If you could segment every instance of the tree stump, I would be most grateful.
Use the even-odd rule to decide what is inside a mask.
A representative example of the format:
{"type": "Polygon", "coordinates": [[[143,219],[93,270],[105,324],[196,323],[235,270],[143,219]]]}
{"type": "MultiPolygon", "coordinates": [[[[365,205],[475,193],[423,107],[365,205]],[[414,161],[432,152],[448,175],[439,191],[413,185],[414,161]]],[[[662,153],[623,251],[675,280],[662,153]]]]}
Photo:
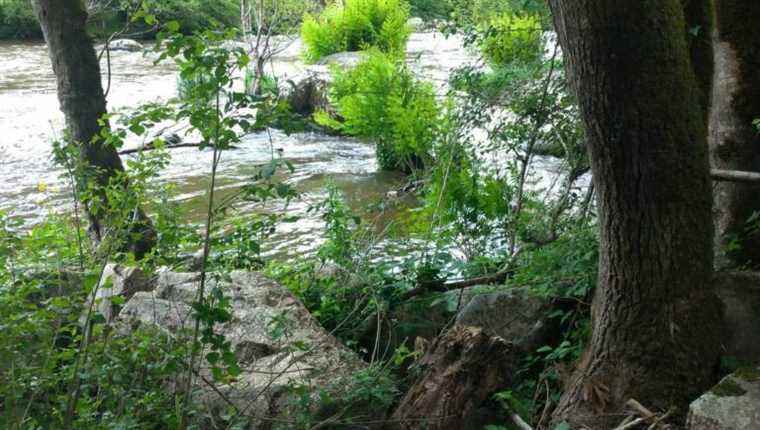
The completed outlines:
{"type": "Polygon", "coordinates": [[[425,369],[422,376],[409,390],[392,416],[390,429],[465,429],[469,419],[476,411],[494,392],[511,384],[513,374],[521,353],[513,344],[501,338],[487,335],[481,328],[465,326],[456,326],[443,335],[421,360],[420,364],[425,369]]]}

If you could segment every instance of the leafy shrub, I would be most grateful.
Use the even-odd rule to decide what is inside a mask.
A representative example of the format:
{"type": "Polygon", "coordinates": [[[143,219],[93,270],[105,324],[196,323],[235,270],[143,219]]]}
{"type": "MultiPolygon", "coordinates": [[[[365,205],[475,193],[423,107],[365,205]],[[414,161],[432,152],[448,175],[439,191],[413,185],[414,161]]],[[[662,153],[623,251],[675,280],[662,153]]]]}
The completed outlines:
{"type": "Polygon", "coordinates": [[[450,0],[410,0],[411,15],[419,17],[425,20],[436,19],[443,19],[448,17],[452,10],[452,6],[450,0]]]}
{"type": "Polygon", "coordinates": [[[317,116],[318,122],[351,135],[372,140],[377,146],[378,161],[382,169],[409,171],[430,163],[437,121],[440,116],[440,108],[437,103],[432,85],[418,81],[407,68],[404,62],[377,50],[371,50],[365,60],[350,70],[333,69],[334,81],[330,92],[330,96],[342,121],[332,119],[323,114],[317,116]]]}
{"type": "Polygon", "coordinates": [[[515,61],[528,62],[536,60],[542,53],[542,30],[539,18],[534,15],[519,16],[507,13],[492,19],[485,30],[481,45],[482,53],[488,62],[495,65],[504,65],[515,61]]]}
{"type": "Polygon", "coordinates": [[[337,3],[331,4],[317,17],[310,14],[305,14],[301,33],[306,49],[303,55],[307,61],[314,62],[325,56],[338,52],[362,50],[371,47],[376,47],[385,52],[402,52],[410,33],[407,23],[409,16],[409,5],[403,0],[346,0],[345,5],[337,3]]]}
{"type": "Polygon", "coordinates": [[[486,25],[493,19],[499,16],[510,13],[525,14],[548,16],[548,9],[545,2],[540,0],[449,0],[451,3],[451,11],[450,16],[456,25],[461,27],[486,25]]]}
{"type": "Polygon", "coordinates": [[[40,38],[42,37],[41,29],[30,2],[25,0],[2,0],[0,3],[0,39],[4,39],[15,38],[19,39],[40,38]]]}
{"type": "Polygon", "coordinates": [[[240,9],[237,0],[146,0],[142,8],[155,17],[158,22],[177,21],[180,31],[185,34],[189,34],[216,27],[229,28],[238,26],[240,21],[240,9]]]}

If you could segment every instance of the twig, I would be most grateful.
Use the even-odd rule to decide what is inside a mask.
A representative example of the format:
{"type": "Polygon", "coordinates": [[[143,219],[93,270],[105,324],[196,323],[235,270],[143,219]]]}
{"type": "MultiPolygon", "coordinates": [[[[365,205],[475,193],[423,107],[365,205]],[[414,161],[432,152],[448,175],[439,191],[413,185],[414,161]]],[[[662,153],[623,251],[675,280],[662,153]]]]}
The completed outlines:
{"type": "Polygon", "coordinates": [[[646,419],[644,418],[637,418],[631,421],[630,422],[630,417],[624,421],[621,425],[615,428],[614,430],[626,430],[631,429],[646,421],[646,419]]]}
{"type": "Polygon", "coordinates": [[[533,430],[533,428],[528,424],[516,413],[511,412],[510,414],[510,418],[515,425],[516,426],[521,430],[533,430]]]}

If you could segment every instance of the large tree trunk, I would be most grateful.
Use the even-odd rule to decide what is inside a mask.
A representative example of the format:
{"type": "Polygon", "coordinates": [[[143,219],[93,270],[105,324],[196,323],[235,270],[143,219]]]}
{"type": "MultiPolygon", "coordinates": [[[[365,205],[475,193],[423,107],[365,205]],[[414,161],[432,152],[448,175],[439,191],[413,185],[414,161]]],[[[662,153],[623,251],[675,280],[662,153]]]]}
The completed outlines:
{"type": "MultiPolygon", "coordinates": [[[[87,13],[81,0],[33,0],[33,5],[42,28],[57,81],[58,95],[61,109],[65,116],[68,138],[80,148],[80,156],[83,162],[94,170],[98,184],[104,187],[116,175],[124,169],[116,149],[92,139],[101,131],[100,120],[106,112],[106,102],[101,82],[100,66],[90,38],[86,32],[87,13]]],[[[130,243],[130,248],[139,258],[152,247],[154,236],[148,220],[138,207],[138,216],[134,231],[139,238],[130,243]]],[[[89,211],[92,234],[98,242],[103,238],[104,228],[102,218],[93,211],[89,211]]]]}
{"type": "MultiPolygon", "coordinates": [[[[715,69],[710,126],[710,145],[712,167],[719,169],[760,172],[760,135],[753,127],[752,120],[760,118],[760,18],[760,2],[741,0],[716,0],[716,26],[713,32],[715,69]]],[[[747,221],[753,213],[760,210],[760,185],[730,182],[718,182],[714,186],[716,233],[716,263],[720,267],[748,264],[755,266],[760,265],[760,235],[746,232],[747,221]],[[728,249],[732,242],[740,248],[728,249]]]]}
{"type": "Polygon", "coordinates": [[[554,21],[565,56],[568,73],[578,97],[586,131],[599,210],[600,244],[599,280],[593,304],[593,332],[590,343],[555,412],[555,421],[604,429],[613,428],[625,403],[630,397],[657,408],[682,406],[711,385],[719,352],[718,339],[721,308],[711,288],[712,262],[712,222],[706,120],[701,86],[693,69],[682,0],[550,0],[554,21]]]}

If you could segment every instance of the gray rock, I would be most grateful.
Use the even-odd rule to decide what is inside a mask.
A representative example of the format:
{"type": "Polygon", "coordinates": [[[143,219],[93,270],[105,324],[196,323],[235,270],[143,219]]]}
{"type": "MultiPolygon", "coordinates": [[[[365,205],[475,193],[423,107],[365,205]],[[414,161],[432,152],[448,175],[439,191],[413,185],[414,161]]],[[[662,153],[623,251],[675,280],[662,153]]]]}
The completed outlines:
{"type": "Polygon", "coordinates": [[[366,55],[364,52],[358,51],[354,51],[352,52],[343,52],[332,54],[321,59],[316,63],[319,65],[336,65],[345,68],[354,67],[364,59],[366,55]]]}
{"type": "MultiPolygon", "coordinates": [[[[247,410],[251,417],[289,414],[286,392],[291,384],[322,388],[329,387],[338,391],[347,385],[337,386],[333,383],[366,366],[361,360],[322,328],[299,301],[286,289],[257,273],[233,272],[220,279],[209,273],[206,292],[219,288],[231,302],[232,321],[214,327],[217,333],[225,335],[237,356],[242,372],[234,384],[218,385],[214,389],[199,380],[199,398],[213,411],[222,410],[231,400],[238,408],[247,410]]],[[[200,273],[159,272],[154,291],[137,293],[126,303],[118,318],[128,327],[144,324],[158,327],[175,336],[188,335],[194,327],[191,304],[196,298],[200,280],[200,273]]],[[[203,367],[200,372],[212,381],[209,368],[203,367]]],[[[331,392],[337,399],[341,392],[331,392]]]]}
{"type": "Polygon", "coordinates": [[[118,297],[125,301],[129,300],[137,293],[143,291],[149,291],[153,289],[154,285],[151,281],[139,268],[133,267],[126,267],[111,263],[106,266],[101,277],[99,284],[95,292],[95,308],[110,324],[118,315],[120,306],[114,303],[114,298],[118,297]]]}
{"type": "Polygon", "coordinates": [[[724,351],[723,355],[731,358],[744,365],[751,365],[760,364],[760,342],[758,338],[760,334],[760,272],[718,272],[715,277],[716,292],[723,302],[725,307],[725,332],[722,338],[724,351]]]}
{"type": "Polygon", "coordinates": [[[545,344],[549,336],[556,331],[556,324],[548,318],[548,305],[544,300],[528,293],[527,289],[518,288],[510,290],[474,296],[458,315],[456,321],[458,325],[479,327],[483,329],[486,334],[504,339],[526,350],[532,350],[545,344]]]}
{"type": "Polygon", "coordinates": [[[112,51],[117,51],[138,52],[143,50],[143,46],[138,42],[134,40],[128,39],[117,39],[109,42],[109,49],[112,51]]]}
{"type": "Polygon", "coordinates": [[[755,368],[746,368],[724,378],[721,382],[690,405],[687,423],[687,430],[755,430],[760,429],[760,367],[755,368]]]}

